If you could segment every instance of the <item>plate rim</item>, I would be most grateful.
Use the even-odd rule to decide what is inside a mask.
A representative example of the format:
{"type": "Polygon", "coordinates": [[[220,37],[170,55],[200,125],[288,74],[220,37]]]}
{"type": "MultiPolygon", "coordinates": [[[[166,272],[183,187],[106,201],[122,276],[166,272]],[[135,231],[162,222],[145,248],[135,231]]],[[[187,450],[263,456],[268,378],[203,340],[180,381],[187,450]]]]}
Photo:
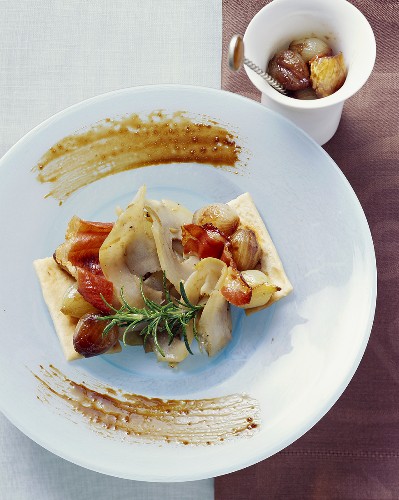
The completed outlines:
{"type": "Polygon", "coordinates": [[[155,84],[129,87],[100,94],[74,104],[54,114],[37,125],[18,140],[0,159],[0,168],[34,136],[60,118],[64,118],[79,109],[83,109],[105,99],[111,99],[118,95],[145,92],[166,92],[170,90],[176,90],[217,94],[227,94],[230,98],[245,101],[248,105],[257,107],[285,122],[308,140],[326,159],[345,184],[358,208],[366,225],[364,235],[369,240],[367,245],[368,256],[371,260],[370,275],[374,287],[370,292],[370,308],[362,343],[359,347],[356,359],[351,368],[347,373],[341,387],[328,400],[322,412],[305,426],[292,435],[273,452],[266,456],[259,454],[246,460],[235,460],[233,465],[230,463],[228,468],[221,466],[215,468],[213,463],[208,471],[197,472],[193,471],[190,477],[171,476],[159,478],[159,476],[134,474],[128,475],[121,475],[114,471],[89,464],[51,446],[50,442],[43,439],[9,415],[0,397],[0,410],[11,423],[27,436],[42,447],[58,456],[78,465],[97,472],[121,478],[153,482],[180,482],[210,478],[237,471],[265,460],[284,449],[305,434],[328,413],[346,389],[358,368],[365,352],[372,330],[376,307],[377,293],[377,271],[375,249],[369,224],[362,206],[353,188],[346,177],[336,163],[323,148],[318,145],[311,137],[285,117],[259,103],[249,98],[224,90],[193,85],[171,84],[155,84]]]}

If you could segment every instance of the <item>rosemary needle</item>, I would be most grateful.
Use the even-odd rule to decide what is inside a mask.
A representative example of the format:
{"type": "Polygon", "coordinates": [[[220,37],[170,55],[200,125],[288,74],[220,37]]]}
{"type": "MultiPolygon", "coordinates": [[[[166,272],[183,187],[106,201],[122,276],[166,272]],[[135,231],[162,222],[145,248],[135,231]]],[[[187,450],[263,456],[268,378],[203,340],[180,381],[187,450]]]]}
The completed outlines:
{"type": "Polygon", "coordinates": [[[125,299],[122,288],[120,292],[120,299],[122,304],[120,309],[116,309],[103,298],[104,302],[115,313],[98,317],[99,320],[109,321],[103,331],[103,336],[107,335],[110,330],[116,326],[125,328],[123,339],[124,343],[128,332],[139,326],[144,326],[139,334],[143,336],[144,343],[151,337],[156,348],[161,355],[165,358],[165,354],[160,345],[158,339],[158,334],[162,332],[166,332],[169,338],[169,346],[175,338],[182,336],[186,347],[189,353],[192,354],[187,336],[187,325],[193,319],[193,329],[194,337],[197,338],[196,323],[196,315],[204,307],[201,305],[193,305],[188,298],[182,282],[180,284],[180,288],[181,300],[173,300],[166,285],[166,279],[164,274],[163,284],[165,296],[165,301],[161,304],[156,303],[145,296],[143,289],[143,282],[141,278],[140,283],[140,289],[144,304],[144,308],[137,308],[128,304],[125,299]]]}

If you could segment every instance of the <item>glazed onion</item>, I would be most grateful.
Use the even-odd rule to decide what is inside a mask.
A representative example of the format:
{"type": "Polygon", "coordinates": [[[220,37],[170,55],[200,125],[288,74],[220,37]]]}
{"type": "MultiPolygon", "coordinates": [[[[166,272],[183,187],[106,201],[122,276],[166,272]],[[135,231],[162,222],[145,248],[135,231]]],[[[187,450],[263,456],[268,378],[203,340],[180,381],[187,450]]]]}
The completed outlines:
{"type": "Polygon", "coordinates": [[[231,236],[229,249],[233,258],[235,264],[238,270],[241,271],[255,268],[261,256],[261,251],[255,233],[249,229],[240,228],[231,236]]]}
{"type": "Polygon", "coordinates": [[[269,301],[271,297],[279,288],[269,282],[267,277],[262,271],[256,270],[248,270],[242,272],[241,276],[243,279],[251,289],[252,293],[250,302],[242,306],[245,309],[262,306],[266,305],[269,301]]]}
{"type": "Polygon", "coordinates": [[[310,61],[316,57],[321,57],[328,56],[332,55],[332,50],[325,41],[314,37],[305,38],[293,41],[289,46],[289,49],[298,53],[306,63],[310,61]]]}
{"type": "Polygon", "coordinates": [[[224,234],[228,236],[234,233],[240,221],[236,212],[229,205],[221,203],[216,203],[204,207],[196,211],[193,216],[193,223],[201,226],[207,224],[211,224],[224,234]]]}
{"type": "Polygon", "coordinates": [[[310,83],[308,66],[302,58],[299,53],[291,50],[282,50],[274,55],[274,56],[269,62],[267,72],[281,84],[285,89],[295,91],[308,87],[310,83]]]}
{"type": "Polygon", "coordinates": [[[317,96],[313,88],[309,87],[308,88],[299,90],[294,92],[293,93],[293,97],[300,100],[312,100],[317,99],[317,96]]]}
{"type": "Polygon", "coordinates": [[[103,332],[108,323],[102,320],[99,320],[97,315],[93,314],[85,314],[79,321],[76,326],[75,332],[73,338],[73,343],[75,351],[87,358],[105,353],[111,348],[115,346],[118,341],[119,336],[119,332],[116,326],[111,329],[105,336],[103,332]]]}
{"type": "Polygon", "coordinates": [[[85,314],[98,311],[95,307],[85,300],[83,296],[79,293],[77,287],[77,283],[75,283],[66,290],[62,300],[62,304],[60,309],[63,314],[77,318],[81,317],[85,314]]]}

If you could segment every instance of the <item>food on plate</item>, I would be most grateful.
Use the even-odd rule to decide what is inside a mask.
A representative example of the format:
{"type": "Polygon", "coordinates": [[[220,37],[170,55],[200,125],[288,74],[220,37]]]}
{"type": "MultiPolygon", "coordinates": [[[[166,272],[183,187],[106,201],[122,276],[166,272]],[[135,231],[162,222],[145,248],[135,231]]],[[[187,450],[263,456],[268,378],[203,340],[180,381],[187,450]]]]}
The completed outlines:
{"type": "Polygon", "coordinates": [[[165,361],[174,366],[191,354],[194,340],[210,356],[216,355],[232,338],[231,305],[243,308],[247,315],[269,306],[291,292],[292,288],[269,234],[249,194],[245,193],[226,204],[216,203],[201,208],[193,214],[180,204],[169,200],[151,200],[146,197],[146,187],[142,186],[129,206],[120,213],[115,223],[89,222],[74,216],[69,222],[64,240],[55,251],[53,257],[35,260],[34,265],[41,285],[42,291],[65,355],[68,360],[121,351],[121,341],[126,345],[143,345],[146,352],[154,352],[158,360],[165,361]]]}
{"type": "Polygon", "coordinates": [[[277,52],[268,63],[268,72],[289,92],[291,97],[304,100],[322,98],[331,95],[339,89],[345,82],[347,71],[344,58],[341,52],[335,55],[326,41],[315,37],[307,37],[290,42],[288,49],[277,52]]]}
{"type": "MultiPolygon", "coordinates": [[[[46,303],[64,354],[67,360],[71,360],[80,357],[74,348],[73,341],[74,332],[79,319],[71,315],[67,315],[62,312],[63,302],[64,297],[69,293],[70,289],[76,285],[76,280],[68,273],[61,268],[52,257],[42,259],[38,259],[33,263],[40,282],[44,299],[46,303]]],[[[121,351],[120,342],[107,351],[108,353],[121,351]]],[[[85,299],[79,299],[80,302],[85,299]]]]}

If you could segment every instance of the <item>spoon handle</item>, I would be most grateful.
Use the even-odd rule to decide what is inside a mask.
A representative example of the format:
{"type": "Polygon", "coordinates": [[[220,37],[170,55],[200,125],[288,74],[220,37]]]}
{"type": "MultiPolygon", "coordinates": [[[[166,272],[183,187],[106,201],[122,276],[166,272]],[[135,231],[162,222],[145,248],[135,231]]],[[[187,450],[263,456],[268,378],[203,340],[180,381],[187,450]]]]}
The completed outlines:
{"type": "Polygon", "coordinates": [[[261,68],[245,57],[244,56],[243,63],[253,71],[260,76],[270,85],[276,90],[282,94],[286,95],[286,91],[281,84],[268,74],[264,72],[261,68]]]}

